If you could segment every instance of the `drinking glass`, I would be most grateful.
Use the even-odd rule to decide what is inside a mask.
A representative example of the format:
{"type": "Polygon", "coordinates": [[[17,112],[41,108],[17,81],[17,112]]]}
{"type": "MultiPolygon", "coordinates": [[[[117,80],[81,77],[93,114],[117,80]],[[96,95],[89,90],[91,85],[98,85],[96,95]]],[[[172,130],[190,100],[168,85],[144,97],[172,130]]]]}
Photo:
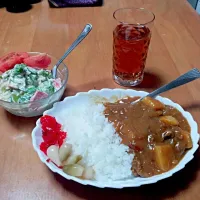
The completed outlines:
{"type": "Polygon", "coordinates": [[[114,19],[117,21],[117,25],[113,32],[113,78],[115,82],[123,86],[135,86],[141,83],[143,79],[146,60],[149,46],[150,43],[152,27],[155,16],[153,13],[143,8],[122,8],[115,11],[113,15],[114,19]]]}

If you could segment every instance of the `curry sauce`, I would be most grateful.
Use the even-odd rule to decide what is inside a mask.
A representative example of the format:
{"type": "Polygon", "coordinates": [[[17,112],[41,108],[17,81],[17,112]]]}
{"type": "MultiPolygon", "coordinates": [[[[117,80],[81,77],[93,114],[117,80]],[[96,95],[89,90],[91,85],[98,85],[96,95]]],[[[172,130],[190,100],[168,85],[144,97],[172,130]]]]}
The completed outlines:
{"type": "Polygon", "coordinates": [[[159,101],[148,97],[132,105],[130,104],[138,97],[126,97],[114,103],[105,103],[105,109],[104,114],[114,126],[118,135],[122,138],[122,143],[129,146],[129,152],[135,154],[132,164],[132,173],[137,176],[148,177],[165,172],[173,168],[182,158],[186,154],[187,149],[192,148],[192,143],[190,135],[190,127],[187,121],[183,116],[176,108],[163,104],[159,101]]]}

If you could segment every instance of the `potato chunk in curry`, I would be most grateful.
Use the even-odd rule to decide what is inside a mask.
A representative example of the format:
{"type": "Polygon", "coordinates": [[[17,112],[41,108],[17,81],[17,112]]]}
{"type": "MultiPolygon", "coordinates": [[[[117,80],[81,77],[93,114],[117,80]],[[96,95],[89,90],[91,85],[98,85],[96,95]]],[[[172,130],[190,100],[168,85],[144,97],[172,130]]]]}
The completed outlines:
{"type": "Polygon", "coordinates": [[[182,131],[183,138],[186,142],[186,148],[188,149],[192,148],[193,144],[192,145],[192,140],[189,132],[185,131],[182,131]]]}
{"type": "Polygon", "coordinates": [[[178,120],[175,118],[171,116],[162,116],[158,119],[161,119],[159,120],[168,125],[173,125],[171,126],[178,125],[179,124],[178,120]]]}
{"type": "Polygon", "coordinates": [[[165,107],[164,104],[163,104],[159,101],[150,97],[145,97],[142,101],[143,103],[152,108],[156,110],[160,110],[164,108],[165,107]]]}
{"type": "Polygon", "coordinates": [[[168,171],[172,166],[172,163],[174,159],[174,155],[172,146],[169,144],[164,144],[160,145],[156,145],[154,148],[156,164],[157,164],[158,168],[164,171],[168,171]]]}

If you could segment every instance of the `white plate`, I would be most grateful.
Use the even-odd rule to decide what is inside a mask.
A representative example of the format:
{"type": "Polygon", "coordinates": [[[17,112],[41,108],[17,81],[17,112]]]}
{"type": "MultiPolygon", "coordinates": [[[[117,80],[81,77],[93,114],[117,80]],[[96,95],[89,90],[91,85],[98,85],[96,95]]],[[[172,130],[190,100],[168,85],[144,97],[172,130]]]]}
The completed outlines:
{"type": "MultiPolygon", "coordinates": [[[[193,144],[193,148],[188,151],[184,157],[175,168],[165,173],[151,177],[147,178],[143,178],[139,177],[116,181],[109,181],[103,182],[87,180],[82,180],[78,178],[70,176],[66,174],[60,169],[56,167],[53,163],[45,161],[49,158],[40,150],[39,146],[42,141],[42,133],[39,120],[37,120],[36,125],[32,133],[32,140],[34,148],[42,162],[46,164],[52,171],[57,173],[69,180],[73,180],[81,184],[86,185],[90,185],[95,186],[101,188],[107,187],[112,188],[137,187],[142,185],[154,183],[160,180],[167,178],[171,176],[176,172],[184,168],[187,163],[195,157],[193,156],[198,147],[199,135],[197,129],[197,123],[193,119],[190,113],[184,111],[182,107],[168,99],[158,96],[157,99],[167,105],[170,105],[177,108],[189,122],[191,129],[191,136],[193,144]]],[[[74,96],[70,97],[66,97],[62,102],[55,103],[52,109],[44,112],[44,115],[47,114],[54,116],[59,120],[59,114],[66,109],[68,105],[75,101],[86,101],[92,98],[97,99],[102,97],[112,101],[115,99],[120,98],[127,96],[144,96],[148,94],[147,92],[131,90],[130,89],[124,90],[126,89],[104,89],[100,90],[92,90],[88,92],[78,93],[74,96]]]]}

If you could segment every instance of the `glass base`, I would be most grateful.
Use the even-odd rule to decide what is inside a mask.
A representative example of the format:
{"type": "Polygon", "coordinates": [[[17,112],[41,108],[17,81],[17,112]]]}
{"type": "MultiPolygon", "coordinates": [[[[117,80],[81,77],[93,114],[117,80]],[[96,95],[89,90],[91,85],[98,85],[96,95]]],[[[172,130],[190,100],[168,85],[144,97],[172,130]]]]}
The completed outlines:
{"type": "Polygon", "coordinates": [[[122,86],[127,87],[131,87],[139,85],[143,80],[143,75],[134,80],[125,80],[120,78],[120,77],[113,74],[113,78],[116,83],[122,86]]]}

